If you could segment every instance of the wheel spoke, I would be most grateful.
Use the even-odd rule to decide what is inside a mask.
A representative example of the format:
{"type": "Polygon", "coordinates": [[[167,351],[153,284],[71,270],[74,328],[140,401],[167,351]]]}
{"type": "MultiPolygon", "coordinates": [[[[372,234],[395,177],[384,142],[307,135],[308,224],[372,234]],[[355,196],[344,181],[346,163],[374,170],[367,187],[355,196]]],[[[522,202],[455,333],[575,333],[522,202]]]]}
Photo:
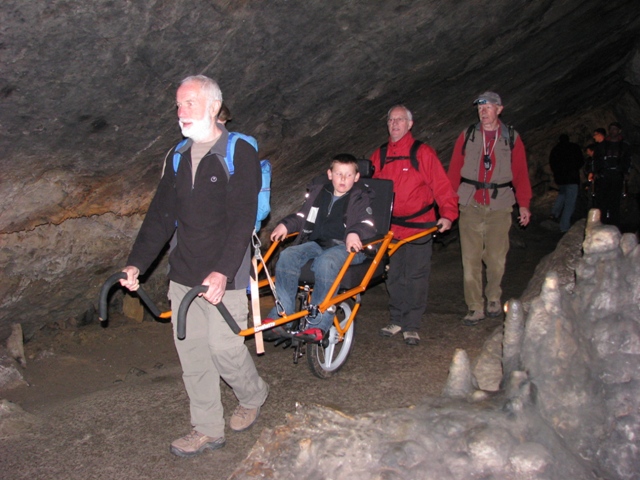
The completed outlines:
{"type": "MultiPolygon", "coordinates": [[[[331,328],[328,337],[328,344],[325,349],[319,344],[312,344],[308,345],[307,354],[307,361],[312,372],[320,378],[329,378],[342,368],[348,357],[353,343],[354,329],[355,321],[341,337],[334,325],[331,328]]],[[[345,327],[351,315],[353,302],[349,300],[339,304],[337,314],[341,328],[345,327]]]]}
{"type": "Polygon", "coordinates": [[[324,360],[323,364],[328,370],[331,366],[331,365],[333,358],[333,354],[335,346],[335,344],[334,343],[330,343],[324,350],[324,360]]]}

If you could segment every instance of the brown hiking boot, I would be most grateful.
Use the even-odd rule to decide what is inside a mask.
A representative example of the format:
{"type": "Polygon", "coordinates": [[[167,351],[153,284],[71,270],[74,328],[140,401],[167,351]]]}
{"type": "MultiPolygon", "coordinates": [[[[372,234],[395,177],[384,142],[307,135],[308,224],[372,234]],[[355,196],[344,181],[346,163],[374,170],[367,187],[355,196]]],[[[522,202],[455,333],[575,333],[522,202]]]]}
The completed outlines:
{"type": "Polygon", "coordinates": [[[172,442],[170,448],[170,452],[175,455],[182,457],[189,457],[197,455],[203,452],[207,449],[215,450],[221,448],[225,445],[225,441],[224,437],[220,437],[216,438],[205,435],[193,429],[189,434],[172,442]]]}
{"type": "Polygon", "coordinates": [[[485,318],[484,312],[481,310],[470,310],[467,314],[462,320],[462,324],[466,326],[474,326],[478,324],[482,320],[485,318]]]}
{"type": "Polygon", "coordinates": [[[486,313],[488,317],[498,317],[503,314],[502,307],[500,301],[489,301],[487,307],[487,313],[486,313]]]}
{"type": "Polygon", "coordinates": [[[258,417],[260,411],[260,407],[253,409],[249,409],[238,405],[238,406],[233,413],[229,424],[231,429],[238,432],[243,431],[249,428],[254,424],[258,417]]]}

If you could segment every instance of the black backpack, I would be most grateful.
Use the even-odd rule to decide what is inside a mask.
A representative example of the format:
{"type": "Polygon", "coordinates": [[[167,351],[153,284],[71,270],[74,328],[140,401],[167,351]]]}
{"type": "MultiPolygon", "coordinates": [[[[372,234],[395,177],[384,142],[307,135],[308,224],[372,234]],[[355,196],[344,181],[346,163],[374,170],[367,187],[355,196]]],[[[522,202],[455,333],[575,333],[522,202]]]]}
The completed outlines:
{"type": "Polygon", "coordinates": [[[417,171],[419,170],[419,166],[417,158],[417,153],[420,147],[423,143],[419,140],[415,140],[410,150],[410,156],[387,157],[388,142],[380,146],[380,170],[382,170],[387,160],[391,161],[400,160],[405,160],[409,159],[413,168],[417,171]]]}
{"type": "MultiPolygon", "coordinates": [[[[380,171],[382,171],[387,160],[391,161],[402,160],[410,160],[412,167],[417,171],[419,171],[419,165],[417,157],[417,153],[423,142],[416,139],[411,147],[409,156],[387,157],[388,142],[380,146],[380,171]]],[[[396,216],[392,216],[391,223],[395,225],[403,226],[409,228],[427,229],[436,225],[436,222],[411,222],[411,220],[426,213],[436,206],[435,201],[433,203],[410,215],[400,217],[396,216]]]]}

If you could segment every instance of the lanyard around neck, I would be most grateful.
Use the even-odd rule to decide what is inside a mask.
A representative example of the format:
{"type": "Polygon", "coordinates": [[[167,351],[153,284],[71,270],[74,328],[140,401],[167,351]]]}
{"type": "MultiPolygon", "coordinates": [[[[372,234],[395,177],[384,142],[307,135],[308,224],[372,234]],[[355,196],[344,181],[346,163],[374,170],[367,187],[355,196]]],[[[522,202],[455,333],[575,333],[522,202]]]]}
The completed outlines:
{"type": "Polygon", "coordinates": [[[485,134],[485,130],[483,128],[482,132],[483,138],[483,148],[485,156],[487,156],[491,157],[491,155],[492,155],[498,140],[498,135],[499,131],[497,130],[496,130],[493,144],[490,150],[489,149],[486,140],[485,134]]]}

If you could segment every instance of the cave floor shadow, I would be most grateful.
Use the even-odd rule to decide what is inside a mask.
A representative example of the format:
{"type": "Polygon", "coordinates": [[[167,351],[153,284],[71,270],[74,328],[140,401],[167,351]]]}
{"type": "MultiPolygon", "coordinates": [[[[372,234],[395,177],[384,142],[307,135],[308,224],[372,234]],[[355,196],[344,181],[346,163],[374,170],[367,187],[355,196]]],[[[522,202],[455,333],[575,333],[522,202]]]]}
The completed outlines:
{"type": "MultiPolygon", "coordinates": [[[[339,374],[328,380],[319,380],[311,374],[303,357],[295,366],[292,351],[266,343],[266,354],[257,357],[253,338],[246,341],[261,374],[270,385],[270,395],[255,426],[240,434],[227,429],[227,444],[225,448],[190,459],[180,459],[169,454],[168,443],[189,431],[188,401],[181,380],[181,372],[171,338],[171,325],[149,321],[137,323],[115,314],[107,329],[94,324],[74,330],[43,329],[25,346],[28,364],[24,374],[29,384],[3,393],[2,397],[18,404],[26,413],[0,431],[0,462],[3,478],[84,478],[162,479],[185,478],[227,478],[246,456],[263,430],[285,423],[287,414],[294,411],[296,402],[323,404],[350,414],[414,405],[426,397],[441,394],[455,349],[464,348],[472,359],[478,354],[485,340],[502,322],[501,318],[485,320],[475,327],[463,327],[460,321],[466,310],[463,299],[459,243],[453,239],[448,245],[436,244],[434,250],[428,312],[424,318],[419,347],[407,347],[399,336],[388,339],[378,336],[378,330],[388,323],[386,288],[379,285],[365,292],[356,322],[356,333],[352,356],[339,374]]],[[[533,224],[524,231],[519,230],[509,254],[504,283],[504,301],[521,295],[541,258],[553,250],[562,235],[533,224]]],[[[230,388],[222,386],[222,397],[227,421],[237,402],[230,388]]],[[[262,303],[263,315],[270,307],[269,300],[262,303]]]]}

